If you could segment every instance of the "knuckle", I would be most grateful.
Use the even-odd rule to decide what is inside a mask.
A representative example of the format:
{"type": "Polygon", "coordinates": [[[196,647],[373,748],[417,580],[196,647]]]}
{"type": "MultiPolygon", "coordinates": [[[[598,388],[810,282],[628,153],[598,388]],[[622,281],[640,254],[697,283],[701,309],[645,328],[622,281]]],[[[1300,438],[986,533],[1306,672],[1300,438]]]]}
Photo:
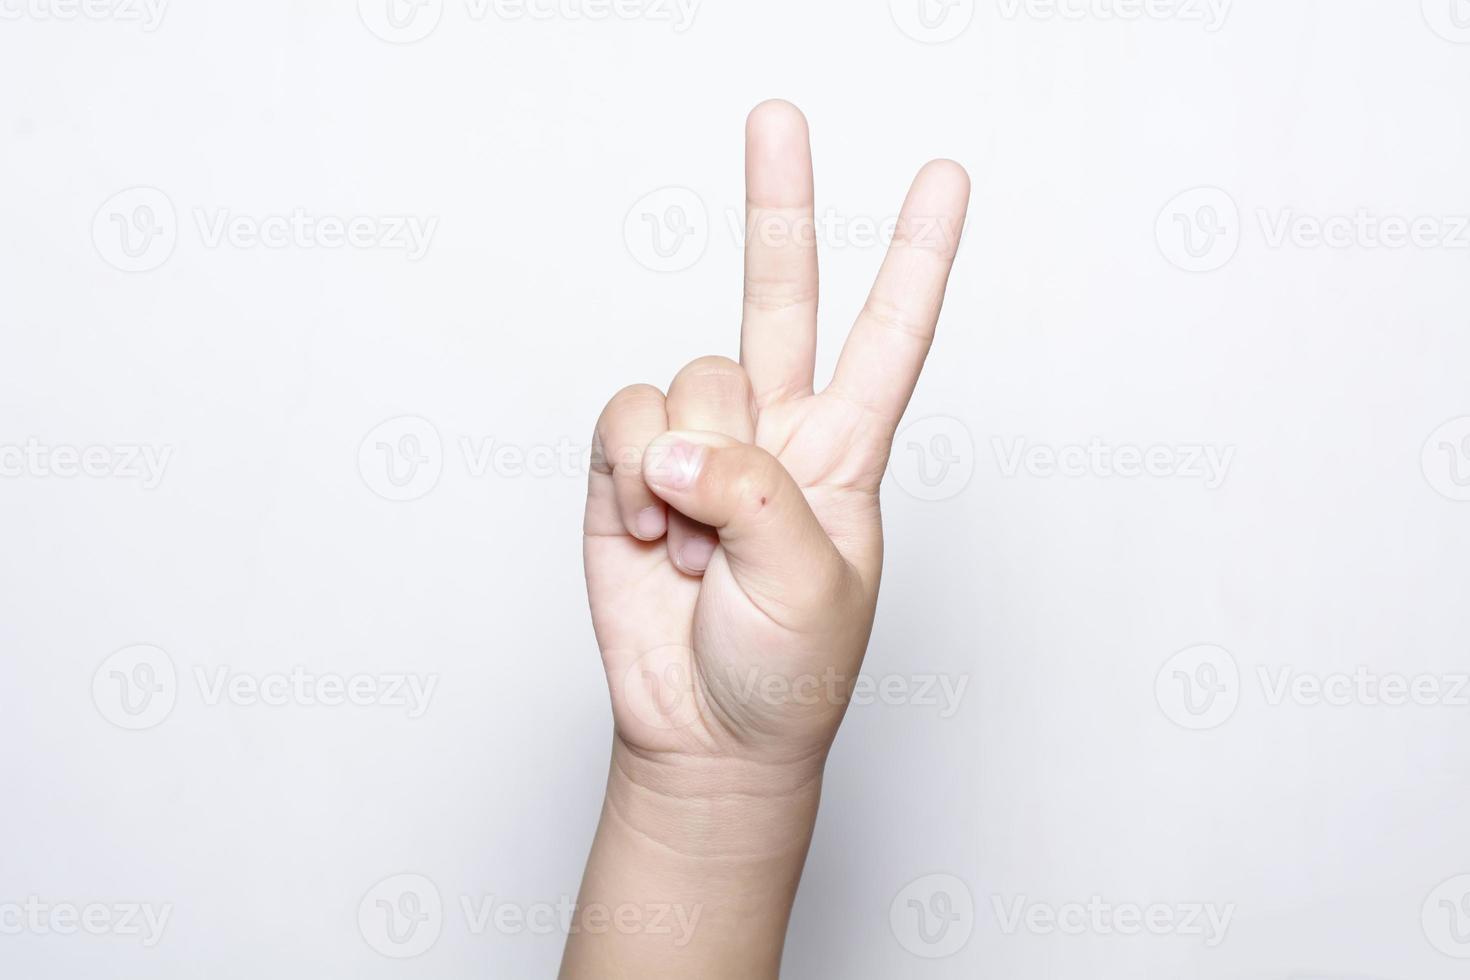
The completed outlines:
{"type": "Polygon", "coordinates": [[[607,406],[604,415],[617,411],[642,408],[663,400],[663,393],[655,386],[643,383],[627,385],[614,394],[607,406]]]}
{"type": "MultiPolygon", "coordinates": [[[[594,465],[602,472],[624,477],[640,474],[644,446],[635,444],[638,432],[646,428],[640,420],[661,415],[665,396],[658,388],[647,384],[633,384],[620,389],[609,401],[601,413],[594,431],[594,465]]],[[[649,430],[648,438],[662,430],[664,424],[660,422],[649,430]]]]}
{"type": "Polygon", "coordinates": [[[733,476],[731,488],[734,502],[740,513],[754,515],[768,509],[783,487],[785,473],[779,462],[764,450],[750,447],[743,452],[737,469],[733,476]]]}
{"type": "Polygon", "coordinates": [[[748,275],[745,280],[744,301],[748,309],[754,312],[778,314],[815,305],[818,298],[816,288],[807,282],[788,278],[760,278],[748,275]]]}
{"type": "Polygon", "coordinates": [[[869,298],[863,309],[863,316],[880,329],[902,337],[926,344],[930,341],[930,336],[915,319],[913,313],[898,303],[886,297],[874,296],[869,298]]]}
{"type": "Polygon", "coordinates": [[[742,366],[730,358],[716,355],[696,358],[680,370],[670,387],[671,396],[682,400],[697,399],[729,402],[742,405],[750,400],[752,387],[747,374],[742,366]]]}
{"type": "Polygon", "coordinates": [[[746,375],[740,364],[730,358],[720,355],[707,355],[692,360],[682,368],[676,377],[676,381],[686,381],[694,379],[710,378],[725,382],[745,382],[746,375]]]}

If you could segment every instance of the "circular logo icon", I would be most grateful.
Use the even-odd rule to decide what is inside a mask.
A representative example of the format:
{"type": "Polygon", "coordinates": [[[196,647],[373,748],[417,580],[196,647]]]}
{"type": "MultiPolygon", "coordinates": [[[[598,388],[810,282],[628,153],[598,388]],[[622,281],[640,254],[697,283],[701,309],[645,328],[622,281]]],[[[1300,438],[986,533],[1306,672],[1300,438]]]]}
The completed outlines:
{"type": "Polygon", "coordinates": [[[397,959],[414,958],[429,950],[442,934],[444,916],[442,900],[436,885],[427,877],[417,874],[397,874],[384,879],[372,887],[361,900],[358,911],[358,926],[364,941],[374,950],[384,956],[397,959]]]}
{"type": "Polygon", "coordinates": [[[399,44],[414,43],[427,37],[436,29],[442,17],[444,8],[443,0],[358,0],[359,15],[366,27],[377,37],[390,43],[399,44]]]}
{"type": "Polygon", "coordinates": [[[94,675],[92,685],[92,696],[99,713],[111,723],[127,730],[143,730],[155,727],[167,718],[175,706],[178,690],[177,672],[169,655],[163,650],[151,645],[135,645],[116,651],[104,660],[94,675]]]}
{"type": "Polygon", "coordinates": [[[904,949],[915,956],[926,959],[938,959],[952,956],[964,948],[973,932],[975,917],[973,896],[964,881],[950,874],[930,874],[912,881],[895,896],[890,907],[890,923],[894,936],[904,949]]]}
{"type": "Polygon", "coordinates": [[[1241,236],[1239,209],[1231,195],[1220,188],[1205,186],[1183,192],[1170,201],[1159,214],[1156,224],[1156,238],[1159,249],[1166,259],[1178,268],[1191,272],[1208,272],[1220,269],[1231,261],[1239,247],[1241,236]]]}
{"type": "Polygon", "coordinates": [[[1164,664],[1156,678],[1155,692],[1157,703],[1165,715],[1176,724],[1190,730],[1207,730],[1221,726],[1232,717],[1239,704],[1241,683],[1238,666],[1233,656],[1225,649],[1212,645],[1199,645],[1179,651],[1164,664]]]}
{"type": "Polygon", "coordinates": [[[178,228],[176,212],[170,198],[158,188],[139,186],[119,192],[103,203],[94,216],[92,231],[94,245],[103,260],[118,270],[131,273],[151,271],[161,266],[170,258],[177,244],[178,228]]]}
{"type": "Polygon", "coordinates": [[[649,193],[634,204],[625,218],[624,233],[627,248],[636,261],[649,270],[663,273],[684,271],[695,265],[704,256],[710,237],[710,221],[705,203],[697,193],[685,187],[666,187],[649,193]]]}
{"type": "Polygon", "coordinates": [[[443,470],[443,449],[438,429],[426,419],[415,416],[405,416],[383,422],[366,435],[359,446],[358,463],[363,481],[374,493],[386,500],[400,502],[416,500],[428,494],[437,486],[443,470]]]}
{"type": "Polygon", "coordinates": [[[1470,43],[1470,0],[1421,0],[1422,10],[1425,21],[1433,31],[1443,39],[1460,44],[1470,43]]]}
{"type": "Polygon", "coordinates": [[[890,10],[895,23],[903,33],[912,39],[927,44],[939,44],[953,40],[965,32],[973,20],[976,10],[975,0],[890,0],[890,10]]]}
{"type": "Polygon", "coordinates": [[[1434,490],[1448,499],[1459,502],[1470,501],[1470,415],[1449,421],[1434,431],[1424,445],[1421,460],[1424,477],[1434,490]]]}
{"type": "Polygon", "coordinates": [[[967,426],[959,419],[947,416],[935,416],[918,420],[904,428],[896,437],[891,450],[890,469],[895,481],[905,492],[922,501],[935,502],[954,498],[965,490],[973,477],[976,453],[973,438],[967,426]]]}
{"type": "Polygon", "coordinates": [[[1434,948],[1445,955],[1459,959],[1470,959],[1470,875],[1460,875],[1449,879],[1433,890],[1426,899],[1422,909],[1421,919],[1425,936],[1434,948]]]}
{"type": "Polygon", "coordinates": [[[685,728],[698,721],[700,716],[695,687],[693,651],[688,646],[668,645],[656,648],[641,655],[624,670],[617,683],[621,694],[619,702],[636,722],[657,731],[671,731],[685,728]]]}

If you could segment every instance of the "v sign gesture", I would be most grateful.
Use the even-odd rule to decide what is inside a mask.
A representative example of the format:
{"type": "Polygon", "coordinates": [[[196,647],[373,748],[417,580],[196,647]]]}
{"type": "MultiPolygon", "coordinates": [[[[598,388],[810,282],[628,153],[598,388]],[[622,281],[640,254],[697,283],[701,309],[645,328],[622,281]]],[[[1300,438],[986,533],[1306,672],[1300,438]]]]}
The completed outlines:
{"type": "Polygon", "coordinates": [[[578,928],[567,946],[566,977],[774,977],[789,910],[814,819],[821,772],[867,646],[883,563],[879,491],[894,434],[930,348],[968,203],[969,179],[959,164],[937,160],[922,168],[904,204],[890,250],[826,389],[813,391],[819,285],[812,168],[806,120],[793,105],[768,101],[750,115],[747,132],[747,229],[740,362],[705,356],[683,368],[664,391],[643,384],[620,390],[598,419],[584,528],[584,561],[593,622],[612,696],[616,738],[607,801],[580,900],[582,926],[597,907],[679,903],[703,912],[687,938],[578,928]]]}

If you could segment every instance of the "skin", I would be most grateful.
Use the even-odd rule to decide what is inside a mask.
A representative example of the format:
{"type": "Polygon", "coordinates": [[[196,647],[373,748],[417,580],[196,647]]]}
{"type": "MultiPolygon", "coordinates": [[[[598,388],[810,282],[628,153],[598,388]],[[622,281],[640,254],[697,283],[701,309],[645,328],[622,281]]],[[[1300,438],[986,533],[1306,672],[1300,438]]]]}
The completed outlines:
{"type": "Polygon", "coordinates": [[[568,980],[776,977],[792,904],[816,817],[823,768],[866,650],[883,566],[879,488],[895,433],[931,344],[968,204],[970,179],[958,164],[940,159],[922,167],[903,207],[892,246],[826,389],[814,393],[818,280],[808,122],[791,104],[773,100],[755,108],[747,123],[747,238],[740,362],[712,355],[690,362],[663,391],[644,384],[622,389],[597,422],[584,526],[584,562],[593,623],[611,693],[615,732],[607,792],[561,971],[568,980]]]}

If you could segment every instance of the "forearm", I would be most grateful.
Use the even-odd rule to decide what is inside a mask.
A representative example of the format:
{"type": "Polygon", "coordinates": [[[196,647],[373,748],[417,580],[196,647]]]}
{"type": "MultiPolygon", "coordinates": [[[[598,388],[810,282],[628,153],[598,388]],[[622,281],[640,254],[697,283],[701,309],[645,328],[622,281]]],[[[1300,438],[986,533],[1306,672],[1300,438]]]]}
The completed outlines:
{"type": "Polygon", "coordinates": [[[757,980],[776,977],[789,916],[812,833],[820,794],[821,760],[766,765],[728,760],[658,759],[639,754],[615,739],[606,795],[561,972],[563,980],[694,978],[757,980]]]}

